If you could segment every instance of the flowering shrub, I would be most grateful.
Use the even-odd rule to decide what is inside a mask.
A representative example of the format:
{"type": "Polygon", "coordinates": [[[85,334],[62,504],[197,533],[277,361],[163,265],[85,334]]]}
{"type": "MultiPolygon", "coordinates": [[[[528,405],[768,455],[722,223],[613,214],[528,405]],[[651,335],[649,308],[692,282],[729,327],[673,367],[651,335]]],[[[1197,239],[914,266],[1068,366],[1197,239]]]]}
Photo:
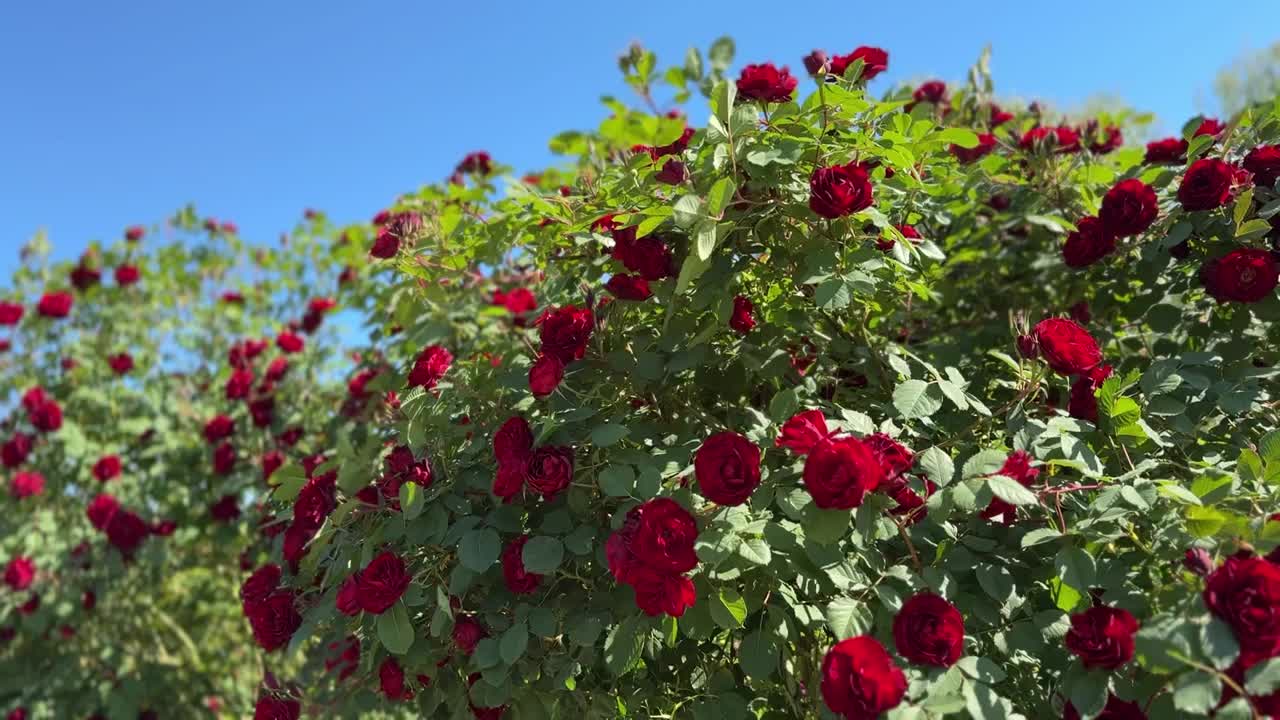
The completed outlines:
{"type": "MultiPolygon", "coordinates": [[[[621,62],[645,109],[611,100],[596,130],[564,132],[550,142],[566,166],[500,185],[506,169],[483,152],[466,155],[447,182],[403,196],[368,225],[332,229],[317,217],[261,262],[270,277],[248,300],[241,290],[204,305],[156,299],[160,318],[145,327],[104,309],[102,293],[147,291],[149,272],[135,286],[91,288],[20,321],[65,343],[56,323],[115,323],[148,342],[100,349],[126,334],[94,334],[109,392],[159,392],[132,412],[161,440],[153,453],[123,448],[117,424],[99,422],[33,351],[12,414],[15,518],[35,496],[66,512],[66,533],[117,547],[99,582],[124,589],[134,619],[160,616],[145,568],[174,584],[177,634],[233,626],[217,668],[202,654],[150,672],[112,662],[72,692],[13,681],[11,696],[46,713],[193,708],[201,681],[257,718],[357,716],[807,718],[1247,718],[1280,715],[1280,440],[1276,404],[1277,264],[1268,244],[1280,237],[1280,101],[1249,108],[1225,122],[1202,118],[1144,149],[1123,146],[1129,115],[1078,120],[998,107],[984,57],[961,86],[937,82],[870,92],[891,55],[878,47],[802,58],[808,81],[768,62],[729,74],[733,45],[726,40],[664,72],[639,48],[621,62]],[[372,330],[353,367],[332,357],[323,337],[303,337],[331,305],[299,293],[340,270],[340,305],[360,311],[372,330]],[[174,379],[154,355],[193,335],[197,370],[174,379]],[[710,102],[706,122],[656,106],[660,82],[683,104],[697,91],[710,102]],[[209,574],[208,595],[177,581],[173,571],[209,574]],[[136,478],[155,480],[109,501],[100,491],[136,478]],[[187,605],[219,607],[216,626],[187,605]],[[149,537],[172,515],[171,542],[149,537]],[[242,662],[251,641],[261,665],[242,662]]],[[[16,610],[42,587],[68,592],[66,547],[9,534],[6,578],[16,610]]],[[[27,671],[57,648],[26,618],[13,658],[27,671]]],[[[198,276],[169,259],[170,292],[191,299],[198,276]]],[[[96,625],[109,652],[152,637],[96,625]]],[[[229,267],[218,254],[203,259],[212,275],[229,267]]]]}

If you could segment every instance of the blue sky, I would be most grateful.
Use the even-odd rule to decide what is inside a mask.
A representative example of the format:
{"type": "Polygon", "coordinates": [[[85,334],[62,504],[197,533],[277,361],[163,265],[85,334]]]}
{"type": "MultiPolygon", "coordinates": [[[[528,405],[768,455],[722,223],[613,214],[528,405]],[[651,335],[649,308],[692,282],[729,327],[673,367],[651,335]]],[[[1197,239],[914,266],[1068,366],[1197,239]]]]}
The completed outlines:
{"type": "Polygon", "coordinates": [[[800,57],[815,46],[843,52],[865,43],[890,51],[890,70],[872,84],[877,91],[900,79],[959,79],[985,43],[992,43],[996,91],[1070,106],[1099,91],[1118,95],[1139,109],[1156,112],[1168,131],[1199,110],[1213,110],[1210,88],[1214,73],[1245,49],[1264,46],[1280,37],[1280,4],[1273,0],[1234,0],[1206,5],[1175,0],[1156,2],[846,2],[801,6],[780,2],[491,2],[297,2],[281,0],[78,2],[4,2],[0,23],[0,277],[13,270],[17,247],[39,227],[48,228],[58,257],[73,257],[93,238],[112,239],[129,223],[156,221],[190,200],[204,212],[236,221],[248,239],[268,242],[292,225],[305,206],[325,209],[339,222],[367,218],[397,193],[445,176],[461,154],[480,148],[523,172],[551,161],[545,141],[559,130],[596,124],[601,115],[600,94],[626,94],[614,59],[633,40],[677,63],[689,45],[705,47],[720,34],[731,34],[739,44],[736,62],[774,60],[800,70],[800,57]]]}

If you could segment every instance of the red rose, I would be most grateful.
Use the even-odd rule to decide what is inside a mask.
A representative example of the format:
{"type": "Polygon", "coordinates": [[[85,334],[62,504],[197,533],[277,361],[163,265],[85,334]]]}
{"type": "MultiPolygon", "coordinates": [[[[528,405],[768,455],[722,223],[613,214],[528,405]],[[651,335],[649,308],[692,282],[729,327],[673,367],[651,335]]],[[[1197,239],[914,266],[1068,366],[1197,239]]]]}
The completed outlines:
{"type": "Polygon", "coordinates": [[[899,654],[914,664],[941,667],[950,667],[962,656],[965,633],[963,619],[959,611],[949,602],[938,595],[926,592],[915,595],[905,602],[894,618],[892,629],[895,645],[899,654]]]}
{"type": "Polygon", "coordinates": [[[1258,557],[1233,557],[1229,558],[1208,576],[1203,594],[1204,603],[1212,613],[1231,627],[1243,652],[1258,657],[1273,657],[1280,653],[1280,567],[1258,557]]]}
{"type": "Polygon", "coordinates": [[[84,265],[85,260],[82,258],[81,263],[74,268],[69,274],[69,280],[73,286],[82,291],[100,282],[101,276],[100,270],[84,265]]]}
{"type": "Polygon", "coordinates": [[[301,705],[298,700],[287,697],[283,697],[262,693],[256,701],[253,720],[299,720],[301,713],[301,705]]]}
{"type": "Polygon", "coordinates": [[[491,156],[486,151],[474,151],[465,155],[455,168],[456,172],[467,174],[472,173],[477,173],[481,175],[487,175],[491,174],[493,170],[491,156]]]}
{"type": "Polygon", "coordinates": [[[203,431],[206,441],[211,444],[228,437],[234,433],[235,425],[233,419],[226,415],[219,414],[208,421],[205,425],[203,431]]]}
{"type": "Polygon", "coordinates": [[[529,425],[524,418],[517,416],[507,420],[494,435],[493,444],[494,455],[500,464],[524,464],[531,453],[533,444],[533,438],[529,425]]]}
{"type": "Polygon", "coordinates": [[[275,564],[268,564],[260,567],[251,574],[242,584],[240,594],[242,605],[246,606],[264,601],[268,596],[278,588],[282,573],[281,568],[275,564]]]}
{"type": "MultiPolygon", "coordinates": [[[[1032,457],[1026,451],[1018,450],[1010,454],[1003,463],[1001,468],[992,474],[1008,477],[1018,482],[1025,487],[1031,486],[1038,477],[1040,471],[1031,465],[1032,457]]],[[[1002,518],[1006,525],[1011,524],[1016,518],[1016,507],[998,498],[992,498],[988,506],[980,513],[980,517],[984,519],[1002,518]]]]}
{"type": "Polygon", "coordinates": [[[1171,137],[1147,143],[1146,147],[1145,162],[1152,164],[1177,164],[1183,162],[1188,148],[1188,142],[1180,138],[1171,137]]]}
{"type": "Polygon", "coordinates": [[[73,303],[73,298],[70,293],[62,292],[51,292],[43,294],[37,305],[37,311],[41,316],[51,318],[65,318],[69,313],[73,303]]]}
{"type": "Polygon", "coordinates": [[[405,673],[394,657],[389,656],[384,659],[379,668],[379,686],[384,695],[391,700],[409,700],[413,698],[414,693],[405,686],[405,673]]]}
{"type": "Polygon", "coordinates": [[[222,475],[229,474],[232,470],[236,461],[236,452],[234,446],[228,442],[224,442],[215,449],[213,456],[213,465],[215,473],[222,475]]]}
{"type": "Polygon", "coordinates": [[[754,304],[746,297],[739,295],[734,297],[732,310],[729,322],[731,328],[741,334],[747,334],[757,325],[754,316],[754,304]]]}
{"type": "Polygon", "coordinates": [[[908,104],[908,109],[917,103],[926,102],[936,105],[945,106],[949,104],[947,96],[947,87],[944,81],[933,80],[922,83],[913,92],[913,102],[908,104]]]}
{"type": "Polygon", "coordinates": [[[43,493],[45,481],[43,477],[38,471],[17,472],[13,477],[11,485],[11,493],[15,499],[23,499],[28,497],[37,496],[43,493]]]}
{"type": "MultiPolygon", "coordinates": [[[[1101,713],[1093,717],[1093,720],[1147,720],[1148,717],[1137,702],[1130,702],[1121,700],[1113,695],[1108,695],[1108,699],[1101,713]]],[[[1063,720],[1081,720],[1081,716],[1071,703],[1067,702],[1064,708],[1063,720]]]]}
{"type": "Polygon", "coordinates": [[[527,572],[523,563],[522,554],[523,548],[530,538],[526,535],[521,535],[510,542],[503,551],[501,558],[502,572],[507,589],[511,592],[517,594],[529,594],[534,592],[542,581],[543,575],[527,572]]]}
{"type": "Polygon", "coordinates": [[[1242,161],[1243,168],[1253,174],[1253,182],[1260,187],[1272,188],[1280,177],[1280,145],[1260,145],[1251,150],[1242,161]]]}
{"type": "Polygon", "coordinates": [[[825,509],[850,509],[861,505],[866,494],[875,490],[884,481],[884,470],[868,446],[860,440],[850,437],[844,437],[820,445],[807,456],[803,472],[803,482],[817,507],[825,509]]]}
{"type": "Polygon", "coordinates": [[[766,103],[778,103],[790,101],[798,83],[797,79],[791,76],[787,67],[779,69],[771,63],[751,64],[744,67],[736,84],[739,97],[766,103]]]}
{"type": "Polygon", "coordinates": [[[688,175],[686,167],[684,163],[677,160],[671,159],[666,161],[660,170],[654,175],[654,179],[658,182],[670,185],[678,185],[684,182],[688,175]]]}
{"type": "Polygon", "coordinates": [[[1097,218],[1090,216],[1081,219],[1077,224],[1077,230],[1069,233],[1061,251],[1065,264],[1073,268],[1085,267],[1112,253],[1116,247],[1116,236],[1097,218]]]}
{"type": "Polygon", "coordinates": [[[248,606],[247,615],[254,639],[263,650],[271,652],[284,647],[290,640],[302,623],[302,618],[297,609],[293,591],[285,589],[276,591],[260,602],[248,606]]]}
{"type": "Polygon", "coordinates": [[[286,331],[277,335],[276,340],[276,344],[279,349],[286,353],[296,353],[302,351],[304,347],[304,341],[302,337],[292,332],[286,331]]]}
{"type": "Polygon", "coordinates": [[[1101,386],[1103,381],[1111,375],[1113,371],[1111,365],[1099,365],[1076,378],[1071,387],[1068,406],[1068,413],[1073,417],[1094,423],[1098,422],[1096,392],[1101,386]]]}
{"type": "Polygon", "coordinates": [[[953,143],[949,147],[949,151],[962,165],[975,162],[991,152],[997,147],[998,141],[994,135],[981,132],[978,136],[978,144],[972,148],[966,148],[953,143]]]}
{"type": "Polygon", "coordinates": [[[525,481],[530,489],[542,495],[544,500],[550,501],[568,486],[572,480],[574,465],[574,456],[571,448],[561,446],[545,447],[535,449],[527,462],[525,481]]]}
{"type": "Polygon", "coordinates": [[[811,75],[816,75],[823,71],[827,66],[828,62],[828,58],[825,52],[821,50],[816,49],[803,58],[802,62],[807,72],[811,75]]]}
{"type": "Polygon", "coordinates": [[[93,526],[99,530],[104,530],[112,518],[119,509],[119,503],[111,494],[101,493],[96,496],[87,507],[86,514],[93,526]]]}
{"type": "Polygon", "coordinates": [[[452,364],[453,356],[447,349],[438,345],[432,345],[423,349],[416,358],[415,363],[408,377],[408,383],[410,387],[420,386],[427,390],[433,389],[444,376],[452,364]]]}
{"type": "Polygon", "coordinates": [[[1071,153],[1080,151],[1079,138],[1077,132],[1071,128],[1063,126],[1057,127],[1040,126],[1032,129],[1023,134],[1019,142],[1020,149],[1030,152],[1048,148],[1055,153],[1071,153]]]}
{"type": "Polygon", "coordinates": [[[635,239],[635,227],[613,232],[615,242],[612,257],[622,263],[627,269],[637,273],[646,280],[655,281],[669,277],[675,274],[673,255],[668,244],[660,238],[653,235],[635,239]]]}
{"type": "Polygon", "coordinates": [[[251,370],[246,368],[235,370],[230,376],[225,386],[225,397],[229,400],[237,400],[247,397],[254,381],[254,376],[251,370]]]}
{"type": "Polygon", "coordinates": [[[10,326],[18,324],[21,320],[25,312],[25,308],[20,304],[7,301],[0,301],[0,326],[10,326]]]}
{"type": "Polygon", "coordinates": [[[1208,260],[1200,270],[1200,279],[1208,294],[1219,303],[1233,302],[1252,303],[1263,300],[1273,292],[1280,277],[1280,271],[1272,254],[1262,249],[1250,248],[1239,248],[1226,255],[1208,260]]]}
{"type": "Polygon", "coordinates": [[[14,591],[21,591],[29,588],[35,578],[36,568],[34,561],[27,557],[19,556],[10,560],[5,569],[4,578],[5,583],[14,591]]]}
{"type": "Polygon", "coordinates": [[[32,450],[32,437],[23,433],[17,432],[0,447],[0,459],[5,467],[16,467],[26,460],[32,450]]]}
{"type": "Polygon", "coordinates": [[[121,475],[122,465],[118,456],[112,455],[107,455],[99,459],[94,465],[92,469],[93,476],[100,482],[106,482],[121,475]]]}
{"type": "Polygon", "coordinates": [[[370,249],[369,254],[373,257],[381,259],[387,259],[395,257],[399,250],[400,240],[388,227],[383,227],[378,230],[373,244],[370,249]]]}
{"type": "Polygon", "coordinates": [[[272,424],[274,416],[274,409],[275,403],[274,398],[269,396],[259,398],[249,403],[249,409],[253,422],[256,427],[266,427],[272,424]]]}
{"type": "Polygon", "coordinates": [[[610,277],[609,281],[605,284],[605,288],[617,299],[629,301],[643,301],[652,296],[648,281],[642,276],[638,274],[630,275],[618,274],[610,277]]]}
{"type": "Polygon", "coordinates": [[[735,506],[744,504],[760,482],[760,449],[739,433],[726,431],[714,434],[707,438],[696,451],[694,462],[695,473],[700,493],[709,500],[721,506],[735,506]]]}
{"type": "Polygon", "coordinates": [[[137,242],[145,235],[145,227],[138,225],[127,227],[125,233],[125,239],[130,242],[137,242]]]}
{"type": "Polygon", "coordinates": [[[633,574],[641,567],[647,567],[661,574],[677,574],[692,570],[698,563],[693,547],[698,533],[694,517],[676,502],[668,498],[655,498],[633,508],[628,512],[622,527],[611,536],[606,551],[606,557],[616,580],[629,583],[633,574]]]}
{"type": "Polygon", "coordinates": [[[595,325],[594,316],[590,309],[568,305],[553,310],[548,309],[538,318],[539,334],[543,353],[554,355],[565,364],[584,357],[595,325]]]}
{"type": "Polygon", "coordinates": [[[364,611],[374,614],[380,614],[391,608],[400,598],[408,587],[411,579],[401,558],[393,552],[385,551],[376,557],[360,572],[357,587],[360,604],[364,611]]]}
{"type": "Polygon", "coordinates": [[[824,218],[831,219],[849,215],[870,207],[873,203],[873,189],[865,166],[855,163],[850,164],[816,168],[811,175],[809,207],[815,213],[824,218]]]}
{"type": "Polygon", "coordinates": [[[865,80],[870,80],[888,68],[888,53],[881,48],[866,46],[860,46],[847,55],[838,55],[831,58],[830,63],[830,73],[843,78],[848,67],[856,60],[863,60],[863,71],[858,79],[865,80]]]}
{"type": "Polygon", "coordinates": [[[1082,327],[1074,321],[1060,318],[1050,318],[1042,321],[1036,325],[1033,331],[1042,355],[1052,370],[1062,375],[1073,375],[1083,373],[1101,363],[1102,355],[1096,340],[1082,327]]]}
{"type": "Polygon", "coordinates": [[[863,635],[846,639],[838,643],[827,652],[822,662],[820,690],[827,708],[849,720],[875,720],[882,713],[897,706],[906,694],[907,682],[903,673],[878,641],[869,636],[863,635]]]}
{"type": "Polygon", "coordinates": [[[479,641],[489,635],[487,629],[470,615],[460,614],[455,619],[455,623],[451,636],[454,646],[465,655],[471,655],[479,641]]]}
{"type": "Polygon", "coordinates": [[[811,452],[820,444],[828,439],[830,432],[827,427],[823,413],[819,410],[809,410],[798,413],[788,420],[782,427],[781,433],[775,440],[775,446],[784,447],[800,455],[805,455],[811,452]]]}
{"type": "Polygon", "coordinates": [[[107,523],[105,530],[109,543],[124,555],[131,555],[150,534],[150,528],[148,524],[132,511],[120,509],[111,515],[110,519],[107,523]]]}
{"type": "Polygon", "coordinates": [[[1127,179],[1113,186],[1104,196],[1099,213],[1099,218],[1108,231],[1117,236],[1136,235],[1146,230],[1156,219],[1158,212],[1156,195],[1152,188],[1138,179],[1127,179]]]}
{"type": "Polygon", "coordinates": [[[1133,658],[1135,647],[1134,637],[1139,629],[1139,623],[1133,615],[1124,609],[1102,606],[1096,606],[1070,616],[1071,628],[1065,636],[1066,647],[1080,658],[1085,668],[1115,670],[1133,658]]]}
{"type": "Polygon", "coordinates": [[[234,494],[228,494],[223,496],[210,507],[210,515],[215,521],[222,522],[227,522],[239,517],[241,511],[238,505],[238,497],[234,494]]]}
{"type": "Polygon", "coordinates": [[[642,565],[630,578],[630,583],[634,591],[636,605],[648,616],[668,615],[674,617],[681,617],[686,609],[694,605],[696,598],[694,585],[685,575],[674,573],[663,573],[642,565]]]}
{"type": "Polygon", "coordinates": [[[545,398],[554,392],[563,379],[565,366],[555,355],[543,354],[530,367],[528,378],[530,391],[538,398],[545,398]]]}
{"type": "Polygon", "coordinates": [[[384,460],[384,476],[392,476],[398,480],[397,489],[399,484],[411,482],[425,488],[429,487],[433,484],[434,476],[427,459],[417,460],[409,446],[401,445],[395,447],[384,460]]]}
{"type": "Polygon", "coordinates": [[[1177,191],[1177,198],[1185,210],[1192,211],[1212,210],[1225,205],[1231,201],[1232,187],[1237,177],[1237,171],[1235,167],[1221,160],[1214,158],[1203,158],[1191,164],[1184,176],[1177,191]]]}
{"type": "Polygon", "coordinates": [[[1220,134],[1225,130],[1225,126],[1216,118],[1207,118],[1202,119],[1193,134],[1193,137],[1206,136],[1216,136],[1220,134]]]}
{"type": "Polygon", "coordinates": [[[1090,151],[1096,154],[1107,154],[1119,148],[1123,143],[1123,137],[1121,129],[1115,126],[1108,126],[1103,131],[1103,136],[1101,140],[1095,139],[1090,143],[1089,147],[1090,151]]]}
{"type": "Polygon", "coordinates": [[[135,266],[126,264],[116,267],[114,271],[114,278],[117,285],[123,287],[133,285],[139,280],[140,274],[139,269],[135,266]]]}

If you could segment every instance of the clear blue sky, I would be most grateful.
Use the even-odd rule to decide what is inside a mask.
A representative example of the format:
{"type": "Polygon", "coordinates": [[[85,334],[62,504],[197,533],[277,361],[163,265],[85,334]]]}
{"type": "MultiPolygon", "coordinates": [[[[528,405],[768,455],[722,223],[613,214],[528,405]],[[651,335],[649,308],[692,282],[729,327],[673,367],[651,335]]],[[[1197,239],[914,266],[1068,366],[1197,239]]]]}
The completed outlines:
{"type": "Polygon", "coordinates": [[[309,206],[325,209],[339,222],[367,218],[397,193],[445,176],[462,153],[481,148],[523,172],[550,161],[545,140],[562,129],[592,125],[601,117],[600,94],[625,94],[614,58],[634,39],[676,63],[690,44],[706,47],[717,35],[731,34],[739,44],[736,62],[773,60],[799,70],[801,55],[816,47],[845,52],[864,43],[888,49],[891,68],[872,87],[929,76],[958,80],[986,42],[993,43],[997,91],[1071,105],[1098,91],[1117,94],[1139,109],[1155,111],[1169,130],[1211,101],[1212,75],[1244,49],[1261,47],[1280,36],[1280,4],[1277,0],[1074,2],[831,2],[801,7],[779,1],[503,2],[472,0],[429,2],[234,0],[217,3],[158,0],[119,2],[31,0],[3,3],[0,19],[0,278],[9,276],[19,244],[40,226],[48,228],[60,258],[75,255],[93,238],[113,238],[129,223],[155,221],[190,200],[204,212],[236,221],[247,239],[270,242],[309,206]]]}

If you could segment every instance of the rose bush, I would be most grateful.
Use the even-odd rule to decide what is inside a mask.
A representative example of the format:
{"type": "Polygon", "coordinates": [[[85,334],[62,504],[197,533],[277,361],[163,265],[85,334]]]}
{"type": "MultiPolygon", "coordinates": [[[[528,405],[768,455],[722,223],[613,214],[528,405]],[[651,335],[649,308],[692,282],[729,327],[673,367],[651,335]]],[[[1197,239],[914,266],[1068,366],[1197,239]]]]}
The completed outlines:
{"type": "MultiPolygon", "coordinates": [[[[634,47],[620,62],[644,109],[608,97],[600,125],[551,139],[564,164],[517,180],[485,152],[465,155],[447,181],[404,195],[366,224],[332,228],[317,215],[258,261],[264,280],[211,299],[245,247],[216,220],[204,252],[170,247],[144,259],[131,239],[54,275],[21,274],[0,315],[20,323],[15,368],[5,466],[22,469],[4,547],[11,619],[9,704],[53,717],[151,710],[198,715],[205,695],[262,719],[308,716],[818,718],[1266,718],[1280,702],[1280,438],[1275,361],[1280,194],[1274,173],[1280,101],[1251,107],[1224,122],[1196,117],[1176,137],[1125,147],[1141,116],[1066,117],[998,105],[984,55],[964,83],[870,90],[893,50],[816,51],[801,59],[808,80],[765,58],[731,74],[732,44],[726,39],[661,73],[652,53],[634,47]],[[95,577],[99,612],[166,631],[90,622],[93,646],[54,640],[47,629],[81,613],[66,599],[95,577]],[[371,327],[352,367],[318,322],[334,305],[303,291],[319,282],[371,327]],[[163,291],[154,323],[125,323],[126,293],[163,291]],[[64,656],[84,667],[66,687],[32,681],[64,656]],[[126,261],[143,269],[136,283],[103,288],[100,268],[126,261]],[[108,558],[81,571],[69,549],[83,540],[108,558]],[[676,107],[701,93],[710,110],[663,111],[662,85],[676,107]],[[185,635],[191,640],[147,655],[143,643],[185,635]],[[89,468],[115,454],[119,475],[89,468]],[[74,346],[80,369],[57,363],[74,346]]],[[[188,213],[174,227],[202,226],[188,213]]]]}

